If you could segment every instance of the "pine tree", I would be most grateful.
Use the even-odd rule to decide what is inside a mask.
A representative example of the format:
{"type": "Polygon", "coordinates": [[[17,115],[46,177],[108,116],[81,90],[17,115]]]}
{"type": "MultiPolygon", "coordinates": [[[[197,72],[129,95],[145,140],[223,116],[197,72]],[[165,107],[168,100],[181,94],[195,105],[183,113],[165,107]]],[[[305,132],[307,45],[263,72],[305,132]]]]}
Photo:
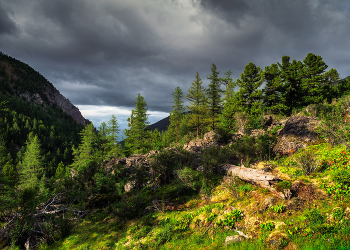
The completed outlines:
{"type": "Polygon", "coordinates": [[[302,72],[303,66],[302,62],[294,60],[290,62],[290,56],[282,56],[282,64],[278,63],[281,73],[284,89],[285,90],[282,96],[286,101],[289,108],[286,112],[287,115],[291,115],[290,114],[294,108],[298,108],[302,106],[302,98],[303,94],[301,86],[302,72]]]}
{"type": "Polygon", "coordinates": [[[170,122],[169,129],[175,132],[176,144],[178,142],[179,130],[179,125],[181,121],[182,115],[183,111],[184,113],[183,98],[184,96],[182,91],[180,87],[176,87],[174,92],[172,93],[173,99],[173,103],[172,107],[173,109],[171,113],[170,114],[170,122]]]}
{"type": "Polygon", "coordinates": [[[135,110],[132,110],[131,116],[127,119],[129,129],[124,129],[124,133],[127,137],[125,140],[125,146],[130,152],[128,153],[146,153],[150,147],[149,139],[150,135],[149,131],[147,130],[148,122],[146,103],[143,97],[139,93],[136,99],[135,110]]]}
{"type": "Polygon", "coordinates": [[[117,147],[118,139],[118,135],[120,131],[117,119],[115,115],[112,115],[111,119],[108,122],[107,128],[106,129],[106,133],[107,139],[111,149],[111,154],[114,156],[116,156],[120,154],[119,150],[119,147],[117,147]]]}
{"type": "Polygon", "coordinates": [[[199,73],[197,72],[194,80],[186,95],[186,99],[188,100],[190,105],[186,107],[192,112],[188,115],[190,116],[190,121],[189,119],[190,124],[196,128],[197,136],[198,139],[200,130],[202,124],[204,124],[204,120],[206,111],[206,102],[205,89],[202,85],[202,81],[200,77],[199,78],[199,73]]]}
{"type": "Polygon", "coordinates": [[[328,67],[323,60],[321,56],[315,55],[311,53],[308,53],[303,62],[304,62],[302,73],[302,83],[303,99],[302,97],[303,102],[303,106],[320,103],[325,99],[326,99],[328,94],[330,90],[330,86],[324,82],[324,73],[326,68],[328,67]]]}
{"type": "Polygon", "coordinates": [[[242,110],[250,114],[256,114],[261,112],[262,95],[262,91],[259,89],[262,84],[264,79],[263,76],[262,71],[259,66],[257,67],[254,63],[250,62],[249,64],[245,66],[244,72],[241,73],[240,79],[237,80],[237,84],[240,88],[236,95],[238,103],[242,110]]]}
{"type": "Polygon", "coordinates": [[[221,100],[221,95],[222,91],[220,88],[220,83],[221,85],[220,79],[218,76],[219,73],[215,64],[212,64],[211,70],[211,74],[207,76],[207,79],[211,81],[210,82],[207,91],[207,102],[211,124],[211,129],[214,130],[215,128],[215,123],[218,121],[219,115],[221,112],[222,107],[221,100]]]}
{"type": "Polygon", "coordinates": [[[35,135],[31,140],[31,137],[29,134],[28,138],[30,138],[27,142],[26,150],[24,154],[23,160],[20,164],[21,168],[20,173],[20,181],[22,186],[31,186],[35,184],[42,177],[43,169],[43,159],[41,149],[40,142],[37,135],[35,135]]]}
{"type": "Polygon", "coordinates": [[[265,67],[265,86],[263,90],[262,89],[263,95],[263,106],[270,111],[275,114],[284,113],[288,110],[288,107],[285,99],[283,95],[284,91],[284,87],[283,82],[281,77],[281,73],[277,64],[273,64],[270,66],[265,67]]]}

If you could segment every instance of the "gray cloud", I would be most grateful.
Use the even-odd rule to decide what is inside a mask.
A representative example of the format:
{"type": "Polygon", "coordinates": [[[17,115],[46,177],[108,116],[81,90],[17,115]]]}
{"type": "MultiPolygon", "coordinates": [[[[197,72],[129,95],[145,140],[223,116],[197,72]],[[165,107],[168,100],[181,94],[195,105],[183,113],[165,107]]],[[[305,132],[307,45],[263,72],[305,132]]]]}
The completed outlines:
{"type": "Polygon", "coordinates": [[[8,13],[6,11],[2,6],[0,2],[0,35],[11,34],[9,35],[13,34],[12,35],[16,33],[17,29],[16,25],[10,17],[8,13]]]}
{"type": "Polygon", "coordinates": [[[350,25],[350,9],[348,1],[336,0],[268,0],[264,1],[254,0],[219,1],[213,0],[134,0],[125,1],[105,0],[98,1],[88,0],[6,0],[0,6],[0,47],[3,52],[27,63],[40,72],[76,105],[95,105],[133,108],[136,95],[140,93],[145,97],[149,110],[169,112],[171,108],[171,93],[178,85],[186,92],[198,71],[205,83],[212,63],[217,65],[222,74],[230,68],[233,72],[233,77],[237,78],[249,62],[253,62],[263,68],[280,60],[284,54],[301,61],[309,52],[321,55],[329,66],[338,69],[342,77],[349,76],[350,53],[349,36],[348,32],[350,25]]]}

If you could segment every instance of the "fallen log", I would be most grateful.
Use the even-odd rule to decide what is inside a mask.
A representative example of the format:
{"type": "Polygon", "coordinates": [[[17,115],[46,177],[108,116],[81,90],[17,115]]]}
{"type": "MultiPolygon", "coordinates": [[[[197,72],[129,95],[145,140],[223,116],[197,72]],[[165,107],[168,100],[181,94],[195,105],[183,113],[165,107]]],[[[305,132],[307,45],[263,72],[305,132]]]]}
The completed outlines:
{"type": "Polygon", "coordinates": [[[263,188],[267,188],[270,192],[282,199],[290,199],[292,194],[290,190],[284,190],[284,192],[278,192],[274,187],[277,183],[283,181],[283,180],[276,176],[271,173],[258,169],[247,168],[243,166],[239,166],[228,164],[224,164],[221,168],[224,174],[238,177],[243,180],[254,184],[259,186],[263,188]]]}

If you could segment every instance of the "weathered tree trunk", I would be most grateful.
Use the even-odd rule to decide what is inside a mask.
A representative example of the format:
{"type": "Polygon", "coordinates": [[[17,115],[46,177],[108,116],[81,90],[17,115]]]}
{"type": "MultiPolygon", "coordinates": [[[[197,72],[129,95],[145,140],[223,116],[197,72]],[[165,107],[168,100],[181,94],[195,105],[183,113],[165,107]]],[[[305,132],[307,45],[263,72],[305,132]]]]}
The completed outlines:
{"type": "Polygon", "coordinates": [[[254,184],[260,186],[260,187],[269,189],[270,192],[279,197],[283,199],[290,199],[292,194],[290,190],[284,190],[284,192],[278,192],[274,187],[277,183],[283,181],[279,177],[275,176],[272,174],[259,169],[245,168],[247,167],[241,166],[242,167],[229,164],[224,164],[226,165],[222,166],[222,170],[225,174],[229,175],[236,176],[243,180],[254,184]]]}

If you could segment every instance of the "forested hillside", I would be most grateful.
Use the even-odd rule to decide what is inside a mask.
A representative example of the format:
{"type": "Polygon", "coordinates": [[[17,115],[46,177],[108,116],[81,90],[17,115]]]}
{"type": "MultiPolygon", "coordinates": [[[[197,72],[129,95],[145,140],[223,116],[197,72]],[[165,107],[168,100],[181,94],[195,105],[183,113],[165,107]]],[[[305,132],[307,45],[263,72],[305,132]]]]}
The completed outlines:
{"type": "Polygon", "coordinates": [[[10,248],[73,249],[91,248],[112,249],[182,249],[219,248],[224,246],[222,239],[238,232],[240,239],[233,249],[272,247],[278,248],[300,246],[314,238],[315,244],[322,244],[323,236],[342,247],[339,237],[349,237],[350,214],[346,204],[349,200],[350,163],[345,156],[349,151],[349,110],[350,78],[340,80],[336,69],[328,69],[321,56],[309,53],[303,61],[291,60],[289,56],[283,56],[282,60],[263,69],[251,62],[246,65],[238,79],[233,80],[230,70],[221,75],[215,64],[210,67],[209,84],[206,89],[198,72],[185,93],[179,86],[174,89],[168,129],[160,132],[149,125],[146,100],[138,93],[125,132],[125,147],[121,147],[117,139],[120,131],[116,115],[96,129],[92,124],[80,125],[60,107],[52,102],[52,97],[46,90],[54,86],[27,65],[1,53],[0,74],[1,87],[0,102],[0,193],[0,216],[1,222],[0,247],[10,248]],[[266,188],[244,176],[246,169],[259,169],[258,173],[276,178],[266,188]],[[242,171],[230,177],[224,166],[242,171]],[[335,208],[334,212],[337,222],[326,220],[335,208]],[[241,230],[250,230],[248,236],[241,230]],[[184,105],[185,98],[190,105],[184,105]]]}

